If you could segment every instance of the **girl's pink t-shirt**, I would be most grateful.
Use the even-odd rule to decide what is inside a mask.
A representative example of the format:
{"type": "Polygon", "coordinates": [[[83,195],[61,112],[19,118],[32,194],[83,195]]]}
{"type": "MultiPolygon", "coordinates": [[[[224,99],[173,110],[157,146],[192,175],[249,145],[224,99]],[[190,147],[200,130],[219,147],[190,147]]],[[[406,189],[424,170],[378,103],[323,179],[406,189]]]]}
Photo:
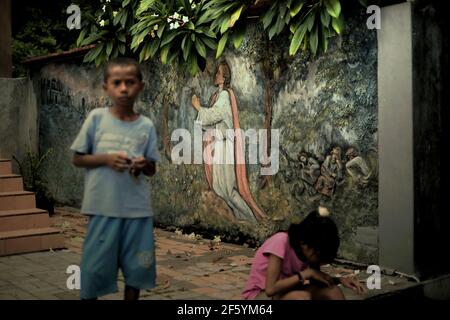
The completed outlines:
{"type": "Polygon", "coordinates": [[[270,254],[275,255],[283,260],[280,276],[280,279],[289,277],[307,268],[307,264],[299,260],[292,247],[290,246],[287,232],[280,232],[275,234],[265,241],[261,247],[257,251],[252,264],[250,275],[242,295],[246,299],[254,299],[261,291],[265,289],[266,275],[269,257],[270,254]]]}

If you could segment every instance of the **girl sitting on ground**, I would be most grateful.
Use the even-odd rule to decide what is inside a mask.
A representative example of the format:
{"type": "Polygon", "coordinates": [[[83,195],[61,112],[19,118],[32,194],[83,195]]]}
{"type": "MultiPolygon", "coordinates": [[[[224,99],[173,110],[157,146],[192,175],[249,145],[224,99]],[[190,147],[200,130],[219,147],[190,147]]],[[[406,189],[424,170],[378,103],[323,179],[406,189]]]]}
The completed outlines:
{"type": "Polygon", "coordinates": [[[320,270],[320,266],[333,262],[336,257],[340,242],[336,224],[329,216],[328,210],[322,207],[312,212],[302,221],[298,224],[292,224],[286,232],[278,232],[265,241],[255,254],[250,275],[245,288],[242,294],[245,299],[261,299],[302,300],[330,299],[337,300],[345,298],[341,290],[337,285],[340,283],[344,286],[352,289],[359,294],[366,293],[365,288],[353,277],[333,278],[320,270]]]}

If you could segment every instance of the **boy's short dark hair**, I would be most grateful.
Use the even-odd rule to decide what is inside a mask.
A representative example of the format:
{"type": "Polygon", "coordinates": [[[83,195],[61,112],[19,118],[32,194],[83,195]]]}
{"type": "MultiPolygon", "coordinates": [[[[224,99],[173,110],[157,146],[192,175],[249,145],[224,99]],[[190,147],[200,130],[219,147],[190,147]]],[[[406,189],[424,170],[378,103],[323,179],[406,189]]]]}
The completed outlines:
{"type": "Polygon", "coordinates": [[[109,76],[109,71],[111,67],[116,66],[128,67],[129,66],[134,66],[136,71],[136,75],[140,82],[141,80],[142,82],[142,73],[140,69],[140,65],[139,64],[135,59],[127,57],[118,57],[113,59],[108,62],[107,63],[104,69],[104,82],[106,83],[109,76]]]}
{"type": "Polygon", "coordinates": [[[298,224],[291,224],[288,230],[288,234],[291,247],[293,248],[299,258],[303,256],[300,245],[302,243],[319,252],[320,261],[323,263],[332,263],[336,257],[340,242],[337,226],[331,218],[326,216],[321,216],[317,210],[312,212],[298,224]]]}

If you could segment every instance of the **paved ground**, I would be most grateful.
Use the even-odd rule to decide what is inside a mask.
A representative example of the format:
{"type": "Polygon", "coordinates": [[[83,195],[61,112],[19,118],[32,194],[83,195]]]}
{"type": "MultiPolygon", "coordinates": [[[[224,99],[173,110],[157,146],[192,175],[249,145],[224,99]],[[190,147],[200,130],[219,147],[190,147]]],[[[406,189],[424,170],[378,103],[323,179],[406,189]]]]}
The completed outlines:
{"type": "MultiPolygon", "coordinates": [[[[142,299],[187,299],[191,300],[216,299],[226,300],[231,299],[241,299],[240,295],[247,279],[255,249],[202,238],[196,234],[185,235],[180,231],[170,232],[155,228],[157,267],[157,288],[141,293],[142,299]]],[[[69,276],[66,272],[69,265],[79,265],[81,251],[87,220],[77,210],[69,208],[59,208],[51,219],[52,225],[62,230],[66,240],[67,249],[10,256],[0,258],[0,299],[46,299],[57,300],[78,299],[79,290],[68,290],[66,282],[69,276]]],[[[382,290],[372,290],[364,297],[356,296],[348,290],[343,290],[348,299],[361,299],[378,294],[411,286],[412,283],[401,277],[382,275],[382,290]]],[[[364,270],[341,265],[326,266],[330,274],[340,276],[353,273],[363,282],[368,277],[364,270]]],[[[119,292],[101,298],[108,300],[122,299],[124,286],[123,277],[119,275],[119,292]]]]}

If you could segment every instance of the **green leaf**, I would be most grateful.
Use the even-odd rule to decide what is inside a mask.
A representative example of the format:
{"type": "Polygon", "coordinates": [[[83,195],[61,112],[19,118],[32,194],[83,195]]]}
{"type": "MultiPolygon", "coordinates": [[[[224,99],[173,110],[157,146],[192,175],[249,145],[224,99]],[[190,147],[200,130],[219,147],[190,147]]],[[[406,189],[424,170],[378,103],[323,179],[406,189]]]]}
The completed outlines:
{"type": "Polygon", "coordinates": [[[206,50],[205,46],[201,40],[200,37],[198,37],[196,43],[195,41],[195,46],[199,55],[206,59],[206,50]]]}
{"type": "Polygon", "coordinates": [[[161,41],[162,40],[158,38],[154,38],[154,39],[150,41],[150,46],[149,51],[148,53],[150,58],[153,58],[155,55],[159,47],[161,41]]]}
{"type": "Polygon", "coordinates": [[[120,22],[122,26],[122,28],[125,28],[127,18],[128,14],[128,11],[125,10],[120,21],[120,22]]]}
{"type": "Polygon", "coordinates": [[[270,40],[274,37],[273,36],[280,33],[284,27],[285,23],[283,17],[279,16],[278,15],[277,21],[269,30],[269,38],[270,40]]]}
{"type": "Polygon", "coordinates": [[[295,32],[293,38],[292,38],[289,50],[289,55],[295,55],[299,48],[304,38],[307,31],[307,27],[305,23],[304,23],[300,25],[295,32]]]}
{"type": "Polygon", "coordinates": [[[220,29],[220,33],[223,34],[227,31],[229,27],[230,17],[226,18],[224,22],[221,25],[220,29]]]}
{"type": "Polygon", "coordinates": [[[146,11],[153,5],[156,0],[141,0],[138,8],[136,12],[136,15],[140,15],[142,13],[146,11]]]}
{"type": "Polygon", "coordinates": [[[191,16],[192,14],[192,10],[191,5],[189,0],[183,0],[183,6],[188,16],[191,16]]]}
{"type": "Polygon", "coordinates": [[[173,50],[169,55],[167,61],[168,64],[172,64],[176,57],[177,59],[179,51],[180,50],[173,50]]]}
{"type": "Polygon", "coordinates": [[[204,23],[209,22],[212,20],[213,20],[210,14],[210,12],[206,11],[205,13],[201,15],[196,24],[198,26],[204,23]]]}
{"type": "Polygon", "coordinates": [[[246,33],[246,24],[244,23],[237,26],[234,31],[232,37],[233,44],[236,49],[238,49],[241,45],[246,33]]]}
{"type": "Polygon", "coordinates": [[[125,12],[124,10],[120,10],[116,15],[113,20],[113,25],[115,26],[121,21],[123,13],[125,12]]]}
{"type": "Polygon", "coordinates": [[[342,13],[338,18],[332,18],[332,22],[331,23],[334,30],[340,35],[342,34],[344,27],[344,21],[342,13]]]}
{"type": "Polygon", "coordinates": [[[122,8],[123,7],[127,6],[130,2],[132,0],[124,0],[122,4],[122,8]]]}
{"type": "Polygon", "coordinates": [[[113,48],[113,44],[111,40],[110,42],[107,43],[106,51],[106,55],[109,57],[111,53],[113,48]]]}
{"type": "Polygon", "coordinates": [[[150,45],[150,43],[146,43],[146,44],[141,51],[139,55],[139,63],[144,62],[142,61],[146,60],[145,58],[146,52],[148,49],[150,45]]]}
{"type": "Polygon", "coordinates": [[[161,47],[163,47],[167,44],[171,42],[177,36],[177,32],[173,31],[165,34],[163,38],[162,37],[161,47]]]}
{"type": "Polygon", "coordinates": [[[295,32],[299,27],[302,22],[301,20],[299,21],[298,21],[294,23],[293,23],[289,26],[290,30],[290,31],[293,35],[295,32]]]}
{"type": "Polygon", "coordinates": [[[183,57],[186,62],[191,51],[192,45],[193,43],[187,35],[183,40],[183,42],[185,38],[186,40],[183,46],[183,43],[182,45],[183,57]]]}
{"type": "Polygon", "coordinates": [[[213,40],[209,38],[205,37],[202,38],[202,39],[206,46],[208,46],[210,49],[215,50],[217,49],[217,43],[213,40]]]}
{"type": "Polygon", "coordinates": [[[194,33],[193,32],[191,35],[191,39],[194,43],[196,39],[196,37],[194,33]]]}
{"type": "Polygon", "coordinates": [[[97,33],[96,33],[89,36],[85,39],[82,41],[81,46],[88,45],[93,43],[101,38],[101,35],[97,33]]]}
{"type": "Polygon", "coordinates": [[[104,53],[102,50],[97,56],[95,59],[95,63],[96,67],[99,67],[106,59],[105,55],[104,57],[104,53]]]}
{"type": "Polygon", "coordinates": [[[167,24],[165,22],[163,25],[159,26],[158,25],[157,35],[160,39],[161,37],[163,32],[167,24]]]}
{"type": "Polygon", "coordinates": [[[192,54],[189,56],[188,63],[188,67],[189,73],[193,76],[194,76],[198,73],[199,69],[196,55],[192,54]]]}
{"type": "Polygon", "coordinates": [[[172,43],[169,43],[169,44],[163,47],[162,46],[161,53],[161,61],[163,64],[167,64],[168,53],[169,53],[172,43]]]}
{"type": "Polygon", "coordinates": [[[222,54],[224,49],[227,42],[228,37],[228,33],[225,33],[220,40],[218,46],[216,54],[216,59],[220,57],[222,54]]]}
{"type": "Polygon", "coordinates": [[[99,44],[88,52],[85,56],[83,62],[89,63],[96,59],[96,58],[101,52],[103,48],[103,44],[99,44]]]}
{"type": "Polygon", "coordinates": [[[227,18],[227,16],[225,15],[223,15],[213,21],[210,26],[210,29],[214,31],[214,30],[219,29],[220,32],[220,28],[227,18]]]}
{"type": "Polygon", "coordinates": [[[271,24],[274,17],[276,13],[275,6],[275,1],[274,3],[270,9],[263,15],[262,20],[264,29],[268,29],[266,28],[271,24]]]}
{"type": "Polygon", "coordinates": [[[327,27],[329,26],[330,22],[330,16],[326,10],[322,10],[320,14],[321,21],[322,25],[326,26],[327,27]]]}
{"type": "Polygon", "coordinates": [[[195,28],[195,26],[192,21],[189,21],[186,25],[187,29],[192,30],[196,29],[195,28]]]}
{"type": "Polygon", "coordinates": [[[118,43],[118,48],[120,53],[123,55],[125,54],[126,48],[124,44],[120,43],[119,45],[118,43]]]}
{"type": "Polygon", "coordinates": [[[126,42],[126,38],[125,33],[119,33],[118,38],[118,40],[124,43],[126,42]]]}
{"type": "Polygon", "coordinates": [[[229,21],[229,26],[231,29],[239,18],[243,9],[244,9],[245,5],[243,3],[231,16],[230,20],[229,21]]]}
{"type": "Polygon", "coordinates": [[[288,13],[286,16],[285,14],[284,22],[287,26],[288,25],[291,19],[291,17],[288,13]]]}
{"type": "Polygon", "coordinates": [[[195,32],[205,34],[207,36],[211,38],[216,39],[216,37],[215,33],[211,30],[207,28],[199,28],[195,30],[197,31],[195,32]]]}
{"type": "Polygon", "coordinates": [[[76,43],[77,47],[79,47],[85,36],[87,32],[87,29],[85,28],[83,28],[80,33],[78,38],[77,39],[76,43]]]}
{"type": "Polygon", "coordinates": [[[328,34],[329,32],[327,27],[324,27],[322,24],[322,34],[321,32],[322,40],[322,48],[323,52],[327,52],[328,48],[328,34]]]}
{"type": "Polygon", "coordinates": [[[284,19],[280,17],[277,21],[277,23],[276,27],[277,27],[276,31],[276,35],[279,35],[282,31],[283,30],[285,25],[286,25],[285,19],[284,19]]]}
{"type": "Polygon", "coordinates": [[[290,12],[290,16],[293,17],[294,17],[299,13],[303,6],[305,2],[306,1],[300,1],[292,8],[291,8],[290,12]]]}
{"type": "Polygon", "coordinates": [[[133,51],[134,52],[135,52],[141,43],[147,35],[148,35],[149,31],[147,28],[146,30],[144,30],[140,33],[134,36],[133,37],[130,47],[133,51]]]}
{"type": "Polygon", "coordinates": [[[339,17],[341,10],[340,0],[325,0],[325,6],[327,11],[331,16],[335,18],[339,17]]]}
{"type": "Polygon", "coordinates": [[[316,26],[312,32],[311,31],[310,38],[310,47],[311,51],[313,54],[315,56],[317,52],[318,44],[318,29],[317,24],[316,26]]]}
{"type": "Polygon", "coordinates": [[[118,50],[117,45],[113,50],[111,57],[111,59],[113,59],[117,57],[118,57],[118,52],[119,54],[118,50]]]}
{"type": "Polygon", "coordinates": [[[306,24],[309,32],[310,31],[311,31],[314,25],[315,18],[315,14],[313,13],[312,12],[306,20],[306,24]]]}

